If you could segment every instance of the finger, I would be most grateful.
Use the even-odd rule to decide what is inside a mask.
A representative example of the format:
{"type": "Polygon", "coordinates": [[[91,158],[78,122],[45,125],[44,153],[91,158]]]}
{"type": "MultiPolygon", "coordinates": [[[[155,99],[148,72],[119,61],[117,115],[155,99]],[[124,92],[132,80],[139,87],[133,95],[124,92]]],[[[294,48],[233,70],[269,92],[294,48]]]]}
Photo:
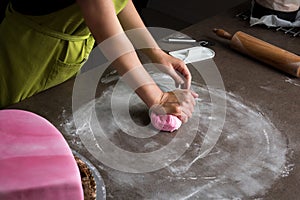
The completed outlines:
{"type": "Polygon", "coordinates": [[[182,109],[182,113],[188,118],[191,118],[192,116],[192,112],[188,109],[182,109]]]}
{"type": "Polygon", "coordinates": [[[174,94],[175,97],[177,102],[182,106],[193,107],[197,104],[196,103],[194,96],[192,95],[190,90],[182,89],[176,89],[178,90],[174,90],[172,94],[174,94]]]}
{"type": "Polygon", "coordinates": [[[181,85],[181,88],[184,89],[190,89],[191,85],[191,76],[189,72],[189,71],[182,74],[184,77],[183,81],[184,79],[184,84],[181,85]]]}
{"type": "Polygon", "coordinates": [[[189,93],[184,97],[184,99],[185,100],[181,101],[181,105],[185,107],[190,108],[192,109],[196,104],[195,98],[189,93]]]}
{"type": "Polygon", "coordinates": [[[172,77],[175,82],[175,85],[177,89],[180,85],[181,85],[185,83],[184,81],[184,77],[183,79],[178,72],[172,69],[172,70],[169,71],[169,75],[172,77]]]}
{"type": "Polygon", "coordinates": [[[190,97],[188,101],[194,106],[196,105],[195,97],[196,98],[194,95],[198,96],[198,94],[194,93],[192,92],[194,91],[190,91],[189,97],[190,97]]]}
{"type": "Polygon", "coordinates": [[[178,90],[174,92],[177,97],[178,100],[179,98],[180,102],[184,101],[188,101],[186,102],[191,103],[194,105],[195,105],[195,98],[199,97],[198,96],[198,94],[191,90],[184,89],[178,90]]]}
{"type": "Polygon", "coordinates": [[[194,98],[198,98],[199,96],[197,93],[191,90],[191,93],[194,98]]]}
{"type": "Polygon", "coordinates": [[[191,85],[191,80],[192,78],[190,72],[188,68],[185,64],[184,62],[180,62],[176,68],[176,72],[177,71],[184,77],[183,81],[184,79],[184,84],[182,85],[182,89],[189,89],[191,85]]]}
{"type": "Polygon", "coordinates": [[[188,117],[183,113],[179,116],[176,116],[183,122],[181,123],[186,123],[188,121],[188,117]]]}
{"type": "Polygon", "coordinates": [[[194,105],[192,103],[188,102],[184,102],[182,105],[182,109],[181,107],[182,112],[184,112],[188,117],[192,117],[192,114],[194,110],[194,105]]]}
{"type": "Polygon", "coordinates": [[[195,98],[193,97],[192,97],[189,102],[191,102],[193,109],[196,104],[195,98]]]}
{"type": "Polygon", "coordinates": [[[183,89],[190,89],[191,85],[191,80],[187,79],[185,79],[185,81],[183,85],[182,86],[183,89]]]}

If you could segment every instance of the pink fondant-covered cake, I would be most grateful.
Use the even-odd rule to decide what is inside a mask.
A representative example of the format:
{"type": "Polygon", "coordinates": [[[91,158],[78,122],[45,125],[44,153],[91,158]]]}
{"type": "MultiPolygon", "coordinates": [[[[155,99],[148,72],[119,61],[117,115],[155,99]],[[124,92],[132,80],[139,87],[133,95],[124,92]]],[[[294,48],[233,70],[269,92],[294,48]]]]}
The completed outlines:
{"type": "Polygon", "coordinates": [[[27,111],[10,109],[0,110],[0,199],[11,200],[17,199],[28,200],[80,200],[84,199],[80,173],[78,167],[71,150],[60,132],[49,122],[45,119],[33,113],[27,111]]]}

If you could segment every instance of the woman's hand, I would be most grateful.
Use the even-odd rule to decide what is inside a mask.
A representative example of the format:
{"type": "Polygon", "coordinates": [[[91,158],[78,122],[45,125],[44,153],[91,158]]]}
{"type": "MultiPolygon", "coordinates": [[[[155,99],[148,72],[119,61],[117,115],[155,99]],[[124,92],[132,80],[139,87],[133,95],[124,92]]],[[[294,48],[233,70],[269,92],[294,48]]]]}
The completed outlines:
{"type": "Polygon", "coordinates": [[[190,89],[191,84],[191,80],[192,78],[189,70],[183,61],[168,54],[162,50],[160,49],[146,49],[142,51],[151,59],[153,63],[157,64],[156,67],[161,71],[169,75],[174,79],[176,86],[177,87],[181,86],[182,89],[190,89]]]}
{"type": "Polygon", "coordinates": [[[195,103],[195,98],[199,97],[196,93],[190,90],[186,89],[176,89],[176,90],[169,92],[164,92],[161,97],[158,103],[152,106],[151,110],[159,114],[171,114],[177,116],[183,123],[187,123],[188,119],[192,117],[192,112],[193,114],[195,103]]]}
{"type": "MultiPolygon", "coordinates": [[[[131,0],[129,0],[127,6],[118,14],[118,18],[124,30],[134,30],[134,37],[130,38],[134,46],[138,46],[148,47],[150,48],[140,49],[151,59],[153,63],[157,63],[157,67],[163,72],[170,75],[174,79],[177,86],[181,85],[182,90],[179,89],[171,92],[162,92],[158,86],[153,81],[153,84],[145,84],[137,89],[135,90],[148,107],[158,113],[167,114],[172,114],[178,117],[182,122],[186,122],[192,115],[195,104],[195,99],[199,95],[190,90],[191,82],[191,75],[185,63],[179,59],[173,57],[161,50],[152,36],[145,26],[134,6],[131,0]]],[[[133,80],[142,79],[141,82],[151,83],[143,77],[147,77],[145,71],[142,75],[134,76],[133,80]]],[[[128,58],[128,63],[132,64],[133,60],[128,58]]]]}
{"type": "Polygon", "coordinates": [[[190,117],[191,119],[195,104],[195,99],[199,95],[190,90],[191,82],[191,75],[189,70],[183,61],[171,56],[160,49],[144,49],[143,52],[149,57],[159,70],[171,76],[175,80],[176,87],[181,86],[182,89],[177,89],[173,91],[163,93],[160,100],[158,104],[155,105],[150,109],[159,114],[171,114],[177,116],[183,123],[187,122],[190,117]]]}

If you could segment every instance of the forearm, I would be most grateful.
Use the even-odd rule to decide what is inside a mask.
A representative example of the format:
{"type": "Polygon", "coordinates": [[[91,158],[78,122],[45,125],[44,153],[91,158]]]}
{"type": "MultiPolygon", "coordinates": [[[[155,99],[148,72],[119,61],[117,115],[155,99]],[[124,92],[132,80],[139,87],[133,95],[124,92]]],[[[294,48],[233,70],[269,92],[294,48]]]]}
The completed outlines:
{"type": "Polygon", "coordinates": [[[134,6],[133,1],[129,0],[128,3],[124,9],[118,14],[118,18],[124,30],[126,30],[126,35],[127,33],[128,37],[136,48],[141,50],[151,58],[152,56],[153,55],[161,53],[162,50],[161,50],[149,31],[148,30],[145,26],[137,11],[134,6]]]}
{"type": "Polygon", "coordinates": [[[95,39],[97,44],[112,36],[120,33],[123,31],[115,14],[114,7],[113,3],[111,1],[101,0],[77,0],[77,2],[80,8],[86,24],[89,28],[93,35],[95,39]]]}
{"type": "Polygon", "coordinates": [[[152,78],[144,68],[141,63],[137,63],[133,64],[131,58],[137,55],[132,52],[121,56],[112,63],[112,64],[117,71],[122,75],[122,80],[133,89],[149,108],[156,104],[158,104],[160,100],[163,93],[161,90],[153,80],[152,78]],[[126,66],[129,64],[130,62],[130,66],[126,66]],[[131,54],[135,54],[136,55],[129,55],[131,54]]]}
{"type": "Polygon", "coordinates": [[[116,15],[112,1],[102,0],[77,0],[86,23],[94,37],[98,46],[102,51],[108,60],[112,62],[112,66],[118,71],[121,76],[128,74],[131,76],[130,83],[128,83],[146,104],[149,107],[157,103],[162,95],[162,92],[149,75],[144,69],[133,47],[126,37],[122,27],[116,15]],[[147,80],[146,84],[142,84],[140,83],[142,79],[147,80]]]}
{"type": "Polygon", "coordinates": [[[183,86],[181,88],[190,89],[191,79],[191,75],[186,65],[180,60],[170,56],[160,48],[154,39],[151,34],[145,26],[142,20],[136,10],[131,0],[129,0],[127,6],[119,13],[118,17],[121,24],[124,29],[127,30],[126,33],[133,44],[136,48],[140,50],[144,53],[150,58],[153,63],[158,63],[161,67],[161,71],[162,71],[170,75],[175,81],[177,85],[179,84],[183,86]],[[183,76],[184,80],[177,74],[177,72],[183,76]]]}

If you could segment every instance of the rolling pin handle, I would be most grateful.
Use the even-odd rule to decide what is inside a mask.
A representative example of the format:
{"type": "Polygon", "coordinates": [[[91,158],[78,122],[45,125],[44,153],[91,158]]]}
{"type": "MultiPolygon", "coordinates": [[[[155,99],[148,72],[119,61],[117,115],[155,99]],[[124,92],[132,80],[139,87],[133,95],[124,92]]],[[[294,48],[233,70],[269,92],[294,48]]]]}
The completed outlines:
{"type": "Polygon", "coordinates": [[[225,39],[231,40],[232,39],[232,35],[224,30],[222,29],[215,29],[217,28],[213,29],[213,32],[217,34],[216,35],[225,39]]]}

